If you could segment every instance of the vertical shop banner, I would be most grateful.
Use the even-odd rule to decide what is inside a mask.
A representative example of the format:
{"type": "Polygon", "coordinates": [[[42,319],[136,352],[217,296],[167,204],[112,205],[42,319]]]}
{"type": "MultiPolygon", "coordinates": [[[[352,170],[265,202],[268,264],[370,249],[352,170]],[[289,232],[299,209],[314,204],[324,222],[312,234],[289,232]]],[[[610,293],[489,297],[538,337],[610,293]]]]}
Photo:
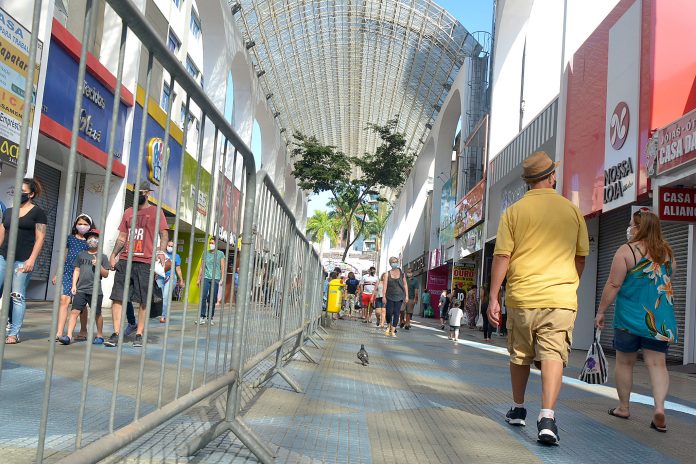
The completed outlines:
{"type": "Polygon", "coordinates": [[[454,240],[454,225],[456,213],[455,198],[452,188],[452,180],[450,177],[443,185],[441,194],[440,223],[439,241],[442,246],[450,243],[454,240]]]}
{"type": "Polygon", "coordinates": [[[205,230],[209,208],[209,194],[211,182],[211,178],[210,173],[203,169],[200,170],[200,181],[198,193],[196,196],[196,174],[199,167],[197,161],[187,153],[184,156],[184,170],[181,177],[181,186],[182,190],[181,203],[179,210],[182,219],[186,221],[190,224],[192,220],[194,208],[197,212],[195,227],[205,230]]]}
{"type": "MultiPolygon", "coordinates": [[[[18,22],[4,9],[0,8],[0,153],[0,161],[16,166],[19,153],[19,143],[24,106],[26,79],[28,74],[29,60],[30,32],[18,22]]],[[[38,45],[31,99],[32,103],[30,111],[29,125],[33,123],[35,101],[39,75],[40,59],[42,52],[42,41],[38,45]]]]}
{"type": "Polygon", "coordinates": [[[220,239],[226,242],[235,243],[238,232],[237,228],[239,216],[239,209],[241,197],[241,192],[233,185],[232,181],[225,176],[221,171],[219,175],[218,191],[221,192],[221,204],[218,210],[220,214],[218,220],[218,225],[217,232],[220,239]]]}
{"type": "Polygon", "coordinates": [[[609,32],[607,83],[604,177],[604,191],[603,212],[637,201],[637,185],[640,94],[641,24],[641,1],[637,0],[614,25],[609,32]]]}
{"type": "Polygon", "coordinates": [[[461,265],[456,265],[453,267],[452,284],[453,290],[457,290],[465,292],[469,290],[475,283],[476,279],[476,268],[474,264],[465,264],[461,265]]]}

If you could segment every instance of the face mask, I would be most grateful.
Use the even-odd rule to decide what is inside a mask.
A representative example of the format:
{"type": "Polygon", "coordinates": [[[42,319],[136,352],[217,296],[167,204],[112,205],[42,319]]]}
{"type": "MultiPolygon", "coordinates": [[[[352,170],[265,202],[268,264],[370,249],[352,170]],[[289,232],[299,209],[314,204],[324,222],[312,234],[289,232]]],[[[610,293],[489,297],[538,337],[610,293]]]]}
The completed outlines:
{"type": "Polygon", "coordinates": [[[626,231],[627,242],[628,240],[629,242],[633,239],[633,235],[632,231],[633,227],[629,226],[626,231]]]}
{"type": "Polygon", "coordinates": [[[77,224],[76,229],[79,233],[83,235],[90,230],[90,226],[86,225],[78,225],[77,224]]]}
{"type": "Polygon", "coordinates": [[[24,192],[22,192],[21,195],[20,200],[22,204],[26,203],[29,199],[29,194],[24,192]]]}
{"type": "Polygon", "coordinates": [[[145,204],[145,203],[147,200],[147,194],[144,194],[140,193],[138,199],[138,204],[141,205],[145,204]]]}
{"type": "Polygon", "coordinates": [[[398,263],[390,263],[391,268],[393,269],[397,269],[398,267],[398,263]]]}
{"type": "Polygon", "coordinates": [[[172,253],[173,251],[173,247],[169,246],[166,249],[168,253],[172,253]]]}
{"type": "Polygon", "coordinates": [[[211,244],[210,243],[209,248],[210,251],[214,251],[216,247],[215,244],[211,244]]]}
{"type": "Polygon", "coordinates": [[[87,241],[87,245],[90,249],[94,249],[98,248],[98,242],[99,244],[98,238],[89,238],[87,241]]]}
{"type": "Polygon", "coordinates": [[[408,278],[412,277],[413,274],[410,272],[408,274],[407,272],[407,277],[410,277],[408,278]]]}

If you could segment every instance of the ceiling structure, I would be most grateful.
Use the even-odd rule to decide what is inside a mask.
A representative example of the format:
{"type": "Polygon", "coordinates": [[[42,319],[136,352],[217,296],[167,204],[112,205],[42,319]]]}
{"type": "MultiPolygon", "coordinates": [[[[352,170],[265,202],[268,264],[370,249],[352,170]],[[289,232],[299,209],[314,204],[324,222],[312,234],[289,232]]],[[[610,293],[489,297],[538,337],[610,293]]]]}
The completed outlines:
{"type": "Polygon", "coordinates": [[[400,115],[398,130],[406,134],[409,150],[419,151],[440,110],[456,76],[468,56],[478,56],[482,47],[466,29],[444,9],[429,0],[237,0],[229,2],[236,20],[244,34],[262,86],[287,140],[291,140],[293,131],[300,131],[353,156],[374,151],[378,141],[374,133],[364,130],[368,123],[383,124],[396,115],[400,115]]]}

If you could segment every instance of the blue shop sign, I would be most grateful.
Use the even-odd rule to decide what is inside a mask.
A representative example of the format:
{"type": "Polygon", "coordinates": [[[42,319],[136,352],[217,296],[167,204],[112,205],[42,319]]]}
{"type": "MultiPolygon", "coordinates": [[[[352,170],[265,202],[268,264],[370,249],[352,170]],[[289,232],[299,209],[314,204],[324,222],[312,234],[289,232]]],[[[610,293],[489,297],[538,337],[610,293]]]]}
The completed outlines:
{"type": "MultiPolygon", "coordinates": [[[[76,88],[77,84],[78,64],[68,52],[59,44],[52,40],[50,44],[47,74],[44,92],[42,113],[67,129],[71,131],[76,88]]],[[[111,118],[114,104],[114,96],[111,90],[86,71],[82,89],[82,103],[80,111],[79,132],[79,137],[106,153],[110,137],[111,118]]],[[[128,106],[121,101],[119,105],[116,130],[115,159],[121,159],[121,149],[124,136],[124,129],[128,110],[128,106]]]]}
{"type": "MultiPolygon", "coordinates": [[[[152,184],[154,198],[158,200],[160,190],[164,182],[163,171],[165,161],[164,150],[164,140],[165,130],[152,116],[148,115],[145,128],[145,142],[142,163],[141,180],[147,180],[152,184]]],[[[168,207],[170,211],[177,211],[176,204],[177,192],[181,178],[181,166],[182,146],[170,135],[168,143],[168,156],[166,181],[162,197],[163,205],[168,207]]],[[[132,135],[132,139],[127,178],[129,184],[136,184],[138,153],[143,109],[139,103],[135,103],[134,120],[132,135]]]]}

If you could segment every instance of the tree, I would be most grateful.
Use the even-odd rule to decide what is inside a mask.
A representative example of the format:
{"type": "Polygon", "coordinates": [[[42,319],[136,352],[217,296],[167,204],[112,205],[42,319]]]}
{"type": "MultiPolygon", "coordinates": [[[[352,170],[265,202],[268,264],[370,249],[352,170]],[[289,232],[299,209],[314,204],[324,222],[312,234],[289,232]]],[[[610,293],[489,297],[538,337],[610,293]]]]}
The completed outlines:
{"type": "Polygon", "coordinates": [[[331,246],[335,246],[338,238],[337,234],[339,227],[338,221],[330,216],[326,211],[315,211],[312,217],[308,219],[306,227],[308,235],[312,241],[320,243],[326,234],[329,238],[331,246]]]}
{"type": "Polygon", "coordinates": [[[359,157],[346,155],[335,147],[323,145],[314,137],[309,137],[299,133],[294,134],[296,148],[292,152],[292,156],[296,159],[293,172],[301,188],[317,193],[329,191],[333,197],[330,203],[334,210],[334,216],[340,220],[344,230],[351,231],[356,213],[361,220],[353,240],[348,239],[343,254],[344,262],[350,248],[362,233],[366,222],[364,212],[371,195],[376,196],[379,201],[386,201],[379,193],[387,189],[398,190],[407,178],[415,158],[414,154],[406,150],[406,139],[404,134],[397,131],[398,117],[388,120],[384,125],[370,124],[365,128],[377,134],[381,142],[374,153],[366,153],[359,157]],[[351,177],[351,171],[358,172],[356,176],[351,177]]]}
{"type": "Polygon", "coordinates": [[[383,203],[378,207],[377,212],[373,214],[370,221],[366,224],[366,234],[372,235],[376,236],[375,243],[376,250],[378,257],[381,252],[382,240],[382,236],[392,211],[392,206],[388,203],[383,203]]]}

